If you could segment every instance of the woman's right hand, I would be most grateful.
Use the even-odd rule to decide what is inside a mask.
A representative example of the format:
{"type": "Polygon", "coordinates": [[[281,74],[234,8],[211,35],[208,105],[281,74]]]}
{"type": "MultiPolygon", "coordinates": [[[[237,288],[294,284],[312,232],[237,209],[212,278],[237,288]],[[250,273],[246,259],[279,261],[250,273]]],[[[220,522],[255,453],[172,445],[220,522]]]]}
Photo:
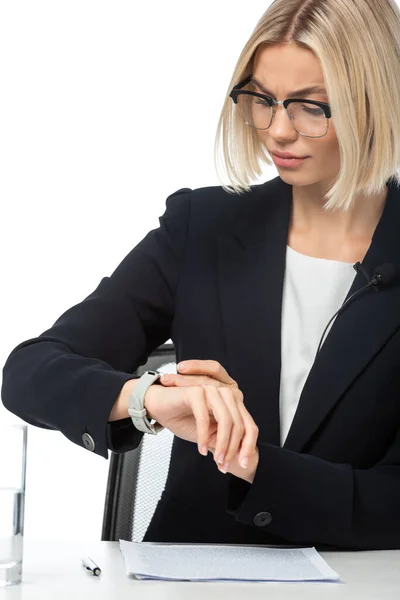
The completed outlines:
{"type": "Polygon", "coordinates": [[[209,447],[215,448],[214,456],[217,463],[225,465],[235,458],[239,451],[239,464],[246,456],[249,460],[256,451],[256,445],[258,434],[258,428],[243,403],[243,393],[238,389],[233,389],[225,386],[201,385],[168,388],[158,384],[153,384],[147,390],[144,400],[144,405],[148,413],[148,418],[154,419],[181,439],[197,443],[200,454],[207,455],[209,447]]]}

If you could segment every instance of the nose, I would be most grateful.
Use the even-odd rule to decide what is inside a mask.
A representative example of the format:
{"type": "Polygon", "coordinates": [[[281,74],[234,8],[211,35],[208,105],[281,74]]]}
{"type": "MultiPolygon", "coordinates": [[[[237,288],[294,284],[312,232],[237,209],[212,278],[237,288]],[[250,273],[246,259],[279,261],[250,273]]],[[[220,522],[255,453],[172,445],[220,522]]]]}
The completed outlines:
{"type": "Polygon", "coordinates": [[[293,125],[289,115],[290,105],[287,111],[283,104],[277,105],[273,105],[273,112],[272,121],[268,131],[271,131],[272,129],[283,137],[286,135],[291,133],[292,135],[297,133],[293,125]]]}

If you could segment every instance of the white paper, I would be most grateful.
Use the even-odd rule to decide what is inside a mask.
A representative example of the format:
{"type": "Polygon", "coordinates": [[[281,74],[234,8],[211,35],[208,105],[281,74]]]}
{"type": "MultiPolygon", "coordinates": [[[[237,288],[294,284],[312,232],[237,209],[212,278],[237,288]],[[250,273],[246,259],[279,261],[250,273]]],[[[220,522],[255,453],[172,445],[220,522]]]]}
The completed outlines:
{"type": "Polygon", "coordinates": [[[331,569],[315,548],[274,548],[259,546],[188,544],[159,544],[151,542],[131,542],[119,539],[120,548],[125,560],[127,575],[133,575],[139,579],[154,579],[188,581],[252,581],[256,582],[267,581],[338,581],[339,575],[331,569]]]}

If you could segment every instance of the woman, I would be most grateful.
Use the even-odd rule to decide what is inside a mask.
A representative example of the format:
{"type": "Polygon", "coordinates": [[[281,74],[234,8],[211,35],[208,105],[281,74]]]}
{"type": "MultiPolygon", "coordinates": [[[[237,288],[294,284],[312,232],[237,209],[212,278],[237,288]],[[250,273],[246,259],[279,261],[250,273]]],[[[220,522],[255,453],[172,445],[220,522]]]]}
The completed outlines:
{"type": "Polygon", "coordinates": [[[400,177],[400,12],[393,0],[276,0],[261,18],[237,62],[219,122],[217,135],[223,142],[223,160],[232,186],[180,189],[168,197],[159,228],[151,231],[124,259],[110,277],[104,277],[92,294],[63,314],[50,329],[14,348],[4,366],[2,394],[4,406],[31,424],[60,431],[72,441],[106,458],[110,449],[121,453],[137,446],[152,430],[151,418],[176,434],[165,491],[143,540],[181,542],[296,544],[355,549],[400,549],[400,287],[397,272],[400,267],[400,177]],[[150,374],[135,380],[132,373],[158,345],[172,338],[178,361],[188,363],[169,383],[150,374]],[[260,174],[259,160],[271,165],[271,154],[280,176],[260,185],[248,185],[252,177],[260,174]],[[323,337],[328,321],[351,295],[351,299],[323,337]],[[278,160],[278,153],[290,153],[302,160],[278,160]],[[381,277],[384,264],[391,266],[391,277],[381,277]]]}

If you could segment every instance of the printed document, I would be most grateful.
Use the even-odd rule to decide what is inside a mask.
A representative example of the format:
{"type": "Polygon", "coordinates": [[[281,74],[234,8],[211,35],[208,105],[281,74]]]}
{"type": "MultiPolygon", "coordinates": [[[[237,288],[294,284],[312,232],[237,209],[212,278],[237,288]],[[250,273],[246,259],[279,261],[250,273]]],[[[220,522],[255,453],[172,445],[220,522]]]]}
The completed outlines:
{"type": "Polygon", "coordinates": [[[272,581],[339,581],[339,575],[331,569],[315,548],[280,548],[261,546],[156,543],[152,542],[134,542],[119,540],[120,548],[125,560],[127,575],[132,575],[139,579],[150,579],[184,581],[251,581],[255,582],[272,581]]]}

